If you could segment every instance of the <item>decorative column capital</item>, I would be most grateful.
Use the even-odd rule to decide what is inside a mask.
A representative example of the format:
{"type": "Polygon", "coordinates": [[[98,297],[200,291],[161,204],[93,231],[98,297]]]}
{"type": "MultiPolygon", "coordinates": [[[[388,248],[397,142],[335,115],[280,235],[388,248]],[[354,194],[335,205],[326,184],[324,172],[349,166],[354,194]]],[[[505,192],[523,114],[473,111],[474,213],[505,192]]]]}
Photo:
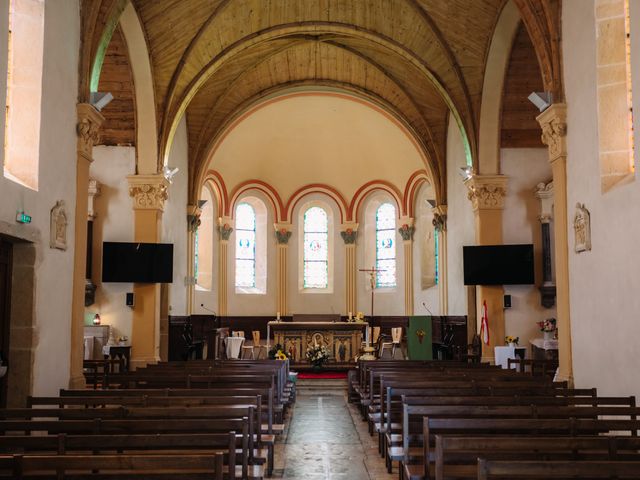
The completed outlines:
{"type": "Polygon", "coordinates": [[[504,208],[504,199],[506,195],[506,189],[508,177],[501,175],[473,175],[464,182],[468,189],[468,198],[472,203],[473,211],[484,210],[500,210],[504,208]]]}
{"type": "Polygon", "coordinates": [[[229,240],[230,236],[233,231],[233,220],[229,217],[218,217],[218,224],[217,228],[221,241],[226,242],[229,240]]]}
{"type": "Polygon", "coordinates": [[[187,205],[187,224],[188,232],[195,233],[199,227],[201,223],[201,218],[202,210],[196,205],[187,205]]]}
{"type": "Polygon", "coordinates": [[[287,246],[292,233],[291,223],[274,223],[274,227],[276,240],[278,245],[282,245],[287,246]]]}
{"type": "Polygon", "coordinates": [[[358,228],[359,224],[351,222],[353,223],[345,223],[341,224],[340,234],[342,238],[345,245],[355,245],[357,237],[358,228]]]}
{"type": "Polygon", "coordinates": [[[85,103],[81,103],[77,105],[77,120],[76,131],[78,139],[77,142],[77,153],[91,163],[92,159],[92,147],[101,141],[99,131],[105,119],[91,104],[85,103]]]}
{"type": "Polygon", "coordinates": [[[101,191],[100,188],[100,184],[97,180],[93,179],[89,179],[88,190],[88,220],[93,220],[96,216],[94,208],[94,201],[95,197],[100,195],[101,191]]]}
{"type": "Polygon", "coordinates": [[[566,136],[567,132],[566,113],[566,104],[562,103],[555,103],[549,107],[536,118],[541,127],[542,131],[541,141],[548,146],[550,163],[554,161],[558,158],[567,156],[566,136]]]}
{"type": "Polygon", "coordinates": [[[404,242],[408,242],[413,240],[414,232],[415,234],[414,218],[405,216],[400,218],[400,222],[401,226],[398,230],[404,242]]]}
{"type": "Polygon", "coordinates": [[[554,198],[553,181],[546,184],[541,182],[536,187],[534,194],[540,201],[541,208],[540,211],[539,219],[541,223],[550,223],[553,217],[553,208],[554,198]]]}
{"type": "Polygon", "coordinates": [[[434,227],[437,231],[446,231],[447,211],[447,205],[438,205],[432,209],[433,217],[432,223],[434,227]]]}
{"type": "Polygon", "coordinates": [[[129,187],[129,194],[134,200],[134,210],[156,210],[163,211],[165,202],[168,198],[168,193],[169,181],[161,174],[153,175],[133,175],[127,176],[129,187]]]}

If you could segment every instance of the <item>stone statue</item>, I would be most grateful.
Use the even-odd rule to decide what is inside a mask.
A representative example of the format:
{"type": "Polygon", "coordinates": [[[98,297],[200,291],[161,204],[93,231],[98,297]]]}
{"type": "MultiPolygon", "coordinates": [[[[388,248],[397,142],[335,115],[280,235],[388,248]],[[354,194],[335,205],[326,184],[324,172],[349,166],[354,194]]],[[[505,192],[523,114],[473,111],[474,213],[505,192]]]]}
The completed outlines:
{"type": "Polygon", "coordinates": [[[575,248],[575,252],[578,253],[591,250],[590,214],[585,205],[578,202],[576,205],[576,212],[574,218],[575,248]]]}

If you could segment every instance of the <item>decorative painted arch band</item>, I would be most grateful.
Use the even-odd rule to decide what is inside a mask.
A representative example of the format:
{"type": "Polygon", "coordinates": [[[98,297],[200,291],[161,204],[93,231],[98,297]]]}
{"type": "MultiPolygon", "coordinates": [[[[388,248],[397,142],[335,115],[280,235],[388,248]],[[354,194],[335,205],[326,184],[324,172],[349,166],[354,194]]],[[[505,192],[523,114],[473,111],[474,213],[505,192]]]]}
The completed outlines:
{"type": "Polygon", "coordinates": [[[252,191],[261,191],[269,200],[273,207],[275,222],[292,223],[292,215],[298,203],[304,198],[313,194],[325,195],[333,200],[339,209],[341,223],[357,222],[359,218],[360,207],[368,196],[374,192],[383,191],[392,197],[396,205],[399,218],[403,216],[413,216],[415,208],[415,198],[420,186],[424,183],[431,183],[425,170],[419,170],[413,173],[409,178],[402,193],[396,186],[384,180],[374,180],[366,183],[357,189],[349,203],[336,188],[323,184],[310,184],[302,187],[293,193],[285,204],[276,189],[268,183],[260,180],[249,180],[241,183],[235,187],[229,196],[222,175],[214,170],[208,170],[199,192],[206,185],[212,190],[218,204],[218,210],[224,216],[232,218],[235,210],[235,206],[246,193],[252,191]]]}

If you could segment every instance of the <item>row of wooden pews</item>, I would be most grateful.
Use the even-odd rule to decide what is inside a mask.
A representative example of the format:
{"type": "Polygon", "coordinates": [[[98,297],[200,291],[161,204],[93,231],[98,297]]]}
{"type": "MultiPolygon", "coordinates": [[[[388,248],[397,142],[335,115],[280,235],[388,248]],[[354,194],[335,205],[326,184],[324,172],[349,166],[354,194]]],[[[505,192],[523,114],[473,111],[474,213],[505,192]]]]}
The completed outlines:
{"type": "Polygon", "coordinates": [[[289,382],[289,366],[287,361],[237,361],[163,362],[113,376],[98,389],[62,390],[57,397],[30,397],[27,408],[0,409],[0,478],[141,479],[260,479],[273,473],[275,439],[283,432],[287,409],[295,399],[295,386],[289,382]]]}
{"type": "Polygon", "coordinates": [[[546,376],[534,376],[485,364],[472,364],[450,361],[378,361],[359,361],[357,369],[349,374],[349,398],[359,406],[371,434],[378,436],[379,449],[389,471],[398,464],[400,480],[493,478],[524,479],[589,478],[640,478],[640,440],[638,436],[640,408],[636,407],[635,397],[601,397],[595,389],[573,389],[546,376]]]}

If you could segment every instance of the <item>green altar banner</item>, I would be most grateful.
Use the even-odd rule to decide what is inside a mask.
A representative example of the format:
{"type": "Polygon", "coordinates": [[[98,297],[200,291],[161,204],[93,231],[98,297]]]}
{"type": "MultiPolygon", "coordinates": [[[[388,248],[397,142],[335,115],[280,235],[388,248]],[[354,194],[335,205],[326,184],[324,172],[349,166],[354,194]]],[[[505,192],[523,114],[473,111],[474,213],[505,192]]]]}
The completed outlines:
{"type": "Polygon", "coordinates": [[[433,355],[432,350],[432,320],[431,316],[411,316],[409,319],[409,324],[407,332],[407,341],[408,355],[410,360],[432,360],[433,355]]]}

